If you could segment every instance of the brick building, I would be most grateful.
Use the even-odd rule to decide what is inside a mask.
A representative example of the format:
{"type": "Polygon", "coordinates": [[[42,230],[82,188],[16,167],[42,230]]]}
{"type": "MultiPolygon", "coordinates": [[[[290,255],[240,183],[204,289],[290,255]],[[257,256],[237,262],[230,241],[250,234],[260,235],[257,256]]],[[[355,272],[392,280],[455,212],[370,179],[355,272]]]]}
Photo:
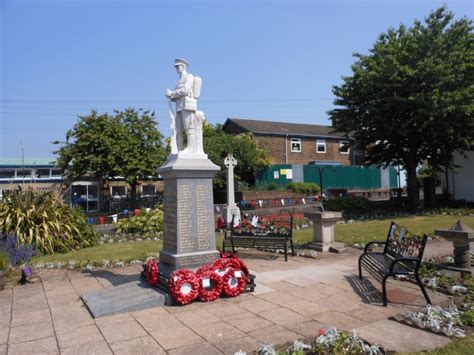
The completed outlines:
{"type": "Polygon", "coordinates": [[[223,126],[223,130],[228,134],[252,133],[256,141],[272,155],[275,164],[289,164],[332,163],[344,165],[353,165],[357,164],[359,159],[357,152],[349,148],[349,142],[340,134],[333,132],[332,127],[321,125],[278,122],[232,118],[228,118],[223,126]]]}

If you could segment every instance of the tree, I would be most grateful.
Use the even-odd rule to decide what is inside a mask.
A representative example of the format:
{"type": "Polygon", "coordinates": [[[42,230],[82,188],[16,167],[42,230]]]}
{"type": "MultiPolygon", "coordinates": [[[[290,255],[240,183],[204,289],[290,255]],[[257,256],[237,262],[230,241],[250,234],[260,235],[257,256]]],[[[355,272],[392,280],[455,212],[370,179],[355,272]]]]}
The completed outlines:
{"type": "Polygon", "coordinates": [[[131,194],[132,208],[136,207],[136,188],[140,182],[156,175],[156,169],[165,161],[165,150],[162,144],[162,136],[156,127],[155,116],[154,112],[139,110],[129,108],[124,111],[114,111],[115,115],[99,114],[93,110],[89,116],[80,116],[78,121],[70,131],[66,132],[66,142],[53,142],[62,146],[53,153],[58,154],[57,165],[65,171],[72,178],[77,178],[89,174],[99,180],[102,187],[105,180],[118,177],[123,177],[131,187],[131,194]]]}
{"type": "Polygon", "coordinates": [[[270,164],[271,160],[269,153],[257,144],[250,133],[235,135],[231,135],[224,132],[221,125],[213,126],[209,124],[205,124],[203,128],[203,139],[204,151],[215,164],[220,166],[221,170],[216,174],[213,181],[215,186],[222,188],[226,186],[227,172],[227,168],[224,164],[224,159],[229,153],[233,154],[238,163],[234,171],[236,179],[251,185],[255,183],[255,175],[258,170],[270,164]]]}
{"type": "Polygon", "coordinates": [[[343,84],[333,87],[336,108],[329,112],[336,131],[342,132],[353,139],[354,144],[365,151],[365,164],[400,165],[407,171],[408,203],[410,211],[415,212],[419,207],[416,169],[424,161],[437,170],[451,164],[454,151],[463,152],[472,148],[474,140],[474,69],[473,30],[472,21],[465,18],[454,21],[454,14],[443,7],[429,14],[423,23],[417,20],[410,29],[401,24],[397,29],[392,28],[381,34],[367,55],[355,54],[356,61],[352,66],[352,76],[343,77],[343,84]]]}

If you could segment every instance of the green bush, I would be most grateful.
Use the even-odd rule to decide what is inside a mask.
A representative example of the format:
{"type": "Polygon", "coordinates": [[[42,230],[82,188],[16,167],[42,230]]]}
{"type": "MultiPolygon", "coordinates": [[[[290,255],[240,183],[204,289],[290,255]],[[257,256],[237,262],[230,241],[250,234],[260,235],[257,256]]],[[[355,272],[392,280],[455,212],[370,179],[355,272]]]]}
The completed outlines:
{"type": "Polygon", "coordinates": [[[147,212],[146,210],[141,210],[140,216],[135,216],[128,218],[120,219],[117,223],[116,229],[118,233],[133,234],[138,234],[144,237],[155,237],[161,234],[163,230],[163,211],[161,206],[147,212]]]}
{"type": "Polygon", "coordinates": [[[320,192],[320,188],[317,184],[313,183],[295,182],[291,182],[286,185],[285,189],[291,191],[295,193],[308,194],[316,194],[320,192]]]}
{"type": "Polygon", "coordinates": [[[468,326],[474,326],[474,310],[470,309],[467,309],[461,316],[461,321],[463,325],[468,326]]]}
{"type": "Polygon", "coordinates": [[[372,209],[372,207],[369,200],[361,197],[356,197],[351,196],[347,197],[342,197],[334,199],[329,200],[324,203],[326,210],[333,211],[340,211],[346,214],[357,214],[370,212],[372,209]]]}
{"type": "Polygon", "coordinates": [[[52,192],[40,193],[29,190],[28,191],[9,195],[0,203],[0,234],[16,236],[19,244],[31,244],[41,253],[65,252],[94,245],[97,241],[97,235],[93,228],[88,224],[82,212],[65,204],[56,196],[52,192]]]}
{"type": "Polygon", "coordinates": [[[264,190],[278,190],[279,188],[279,187],[276,182],[272,182],[268,184],[264,187],[264,190]]]}

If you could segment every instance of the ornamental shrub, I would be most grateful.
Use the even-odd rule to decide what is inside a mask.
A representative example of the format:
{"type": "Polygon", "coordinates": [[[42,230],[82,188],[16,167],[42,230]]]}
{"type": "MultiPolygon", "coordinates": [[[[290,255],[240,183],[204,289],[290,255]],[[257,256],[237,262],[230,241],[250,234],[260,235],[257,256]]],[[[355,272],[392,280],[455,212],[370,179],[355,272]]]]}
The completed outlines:
{"type": "Polygon", "coordinates": [[[326,210],[333,211],[340,211],[346,214],[358,214],[370,212],[372,209],[372,207],[369,200],[361,197],[350,196],[348,197],[342,197],[329,200],[325,202],[325,206],[326,210]]]}
{"type": "Polygon", "coordinates": [[[143,237],[155,237],[162,234],[163,228],[163,211],[161,206],[147,212],[146,210],[141,210],[140,216],[135,216],[128,218],[120,219],[117,223],[116,229],[118,233],[133,234],[138,234],[143,237]]]}
{"type": "Polygon", "coordinates": [[[30,190],[6,196],[0,204],[0,235],[14,235],[20,245],[33,245],[39,253],[47,254],[57,252],[66,252],[94,245],[97,241],[97,234],[87,222],[84,215],[80,210],[72,208],[63,202],[52,192],[41,193],[30,190]]]}
{"type": "Polygon", "coordinates": [[[291,182],[286,185],[285,189],[291,191],[295,193],[308,194],[316,194],[320,192],[320,188],[317,184],[313,183],[295,182],[291,182]]]}

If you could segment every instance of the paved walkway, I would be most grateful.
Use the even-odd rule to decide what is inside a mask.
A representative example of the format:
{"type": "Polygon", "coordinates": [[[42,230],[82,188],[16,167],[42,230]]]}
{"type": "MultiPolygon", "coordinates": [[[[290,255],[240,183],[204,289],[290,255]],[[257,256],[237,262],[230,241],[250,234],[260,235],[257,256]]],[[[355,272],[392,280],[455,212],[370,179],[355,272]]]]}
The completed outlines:
{"type": "MultiPolygon", "coordinates": [[[[64,353],[69,354],[142,354],[210,354],[233,353],[241,349],[249,353],[258,349],[262,343],[282,343],[317,335],[319,329],[334,326],[348,330],[356,329],[367,341],[385,346],[385,350],[408,351],[433,349],[449,342],[447,338],[405,326],[388,319],[392,315],[423,305],[422,294],[416,286],[408,282],[390,281],[388,287],[391,300],[400,303],[390,303],[389,307],[381,307],[380,284],[368,280],[360,281],[356,276],[358,250],[349,249],[348,253],[325,255],[316,260],[299,257],[290,258],[286,264],[281,256],[253,251],[240,254],[257,277],[258,285],[255,294],[245,294],[233,299],[220,299],[211,303],[195,303],[182,307],[164,307],[93,319],[79,298],[81,294],[135,280],[139,277],[139,266],[84,272],[61,270],[46,270],[39,272],[41,281],[0,292],[0,354],[64,353]]],[[[438,242],[432,245],[435,254],[451,252],[451,244],[438,242]]],[[[430,293],[434,303],[449,302],[446,296],[430,293]]]]}

